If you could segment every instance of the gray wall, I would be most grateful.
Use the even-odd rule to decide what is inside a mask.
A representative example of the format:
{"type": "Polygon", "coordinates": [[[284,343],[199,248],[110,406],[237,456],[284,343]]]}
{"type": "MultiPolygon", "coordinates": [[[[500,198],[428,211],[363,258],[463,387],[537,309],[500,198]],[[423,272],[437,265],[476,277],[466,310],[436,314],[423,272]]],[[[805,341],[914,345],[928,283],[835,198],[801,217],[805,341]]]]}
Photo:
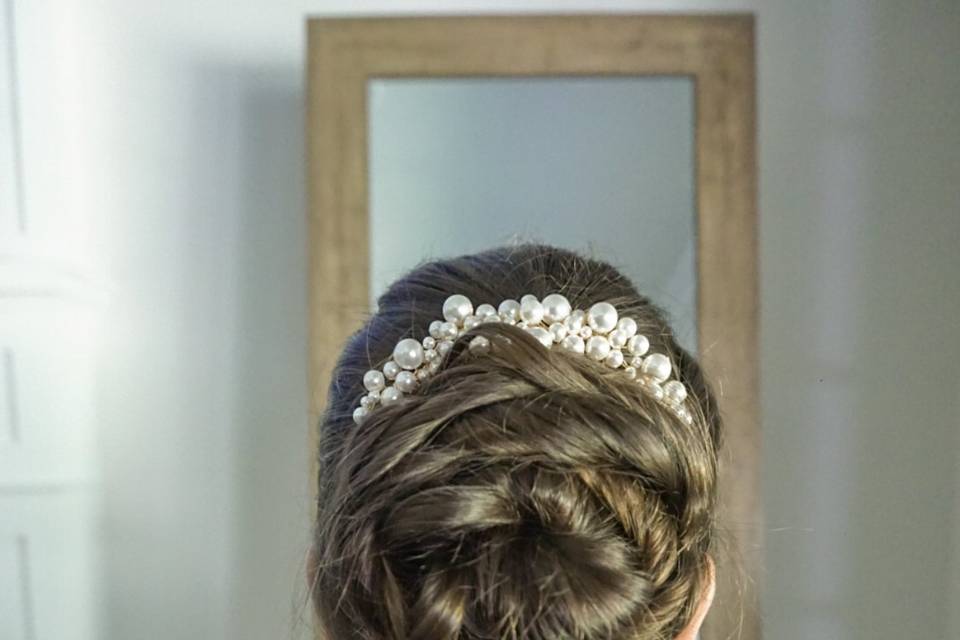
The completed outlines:
{"type": "MultiPolygon", "coordinates": [[[[103,560],[89,564],[107,605],[95,633],[37,627],[37,637],[283,638],[289,636],[307,534],[305,258],[302,147],[303,13],[394,13],[392,2],[236,1],[133,3],[116,0],[7,0],[1,54],[18,73],[1,75],[0,199],[4,283],[36,276],[94,296],[102,346],[99,369],[71,388],[96,383],[74,427],[94,419],[98,434],[99,530],[103,560]],[[25,206],[30,238],[18,225],[25,206]],[[14,272],[11,255],[30,257],[14,272]]],[[[758,10],[762,389],[768,556],[763,596],[769,638],[958,638],[960,621],[951,606],[960,601],[960,532],[958,283],[960,103],[960,20],[956,3],[849,0],[826,2],[593,1],[457,2],[438,0],[405,3],[408,12],[758,10]]],[[[9,539],[0,556],[13,563],[20,539],[9,539]]],[[[38,612],[56,593],[40,590],[31,597],[38,612]]],[[[0,315],[19,304],[5,291],[0,315]]],[[[44,397],[17,399],[25,407],[48,401],[44,397]]]]}

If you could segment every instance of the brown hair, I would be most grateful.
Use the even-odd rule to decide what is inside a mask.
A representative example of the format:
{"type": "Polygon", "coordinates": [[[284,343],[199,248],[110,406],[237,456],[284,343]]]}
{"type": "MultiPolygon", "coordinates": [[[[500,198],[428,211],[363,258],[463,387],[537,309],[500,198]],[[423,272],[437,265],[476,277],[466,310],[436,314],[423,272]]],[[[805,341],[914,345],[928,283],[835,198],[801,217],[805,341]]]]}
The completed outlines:
{"type": "Polygon", "coordinates": [[[314,543],[316,572],[312,595],[323,635],[332,639],[436,640],[473,639],[656,639],[675,637],[691,617],[708,579],[708,557],[714,537],[717,465],[721,426],[714,396],[696,360],[676,342],[662,310],[643,297],[620,271],[606,262],[547,245],[523,244],[421,264],[393,283],[378,300],[378,311],[349,339],[333,371],[328,405],[320,424],[318,511],[314,543]],[[624,373],[559,349],[548,350],[521,328],[502,323],[481,324],[457,340],[434,376],[395,404],[377,407],[359,426],[351,415],[364,392],[363,373],[388,361],[395,343],[405,337],[424,338],[449,294],[462,293],[476,303],[491,303],[533,292],[539,299],[552,292],[562,292],[577,309],[605,300],[635,319],[654,350],[668,355],[690,394],[695,424],[686,425],[638,389],[624,373]],[[511,342],[479,358],[464,347],[475,334],[511,342]]]}

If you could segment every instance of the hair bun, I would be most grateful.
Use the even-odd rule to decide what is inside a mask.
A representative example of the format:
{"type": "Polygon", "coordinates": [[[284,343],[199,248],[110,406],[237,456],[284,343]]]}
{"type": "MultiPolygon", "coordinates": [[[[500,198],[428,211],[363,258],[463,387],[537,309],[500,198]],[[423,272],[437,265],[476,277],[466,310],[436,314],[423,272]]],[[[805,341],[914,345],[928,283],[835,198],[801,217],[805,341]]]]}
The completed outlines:
{"type": "Polygon", "coordinates": [[[532,466],[519,470],[489,467],[461,484],[424,489],[396,502],[385,516],[376,536],[392,575],[407,585],[419,585],[419,595],[409,608],[410,618],[416,625],[411,637],[452,637],[462,627],[510,638],[511,630],[519,637],[603,637],[626,624],[649,603],[653,588],[638,568],[637,551],[610,522],[585,486],[564,475],[532,466]],[[495,619],[501,628],[483,628],[495,619]],[[487,619],[475,617],[481,610],[487,619]]]}

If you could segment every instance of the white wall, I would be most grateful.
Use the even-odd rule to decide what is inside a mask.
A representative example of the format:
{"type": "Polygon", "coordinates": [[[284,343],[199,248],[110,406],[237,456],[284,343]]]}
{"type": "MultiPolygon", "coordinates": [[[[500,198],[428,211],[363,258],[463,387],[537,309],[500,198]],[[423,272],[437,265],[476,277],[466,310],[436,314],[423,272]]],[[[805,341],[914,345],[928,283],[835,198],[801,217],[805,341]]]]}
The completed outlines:
{"type": "MultiPolygon", "coordinates": [[[[33,277],[56,260],[53,279],[76,273],[98,319],[102,365],[95,379],[94,409],[100,437],[101,550],[105,606],[94,638],[288,638],[307,536],[306,363],[303,144],[303,13],[399,12],[393,2],[207,1],[5,0],[17,37],[0,43],[6,57],[15,52],[16,92],[9,74],[0,77],[3,100],[16,99],[20,117],[0,124],[0,188],[4,257],[29,256],[12,278],[33,277]],[[18,242],[19,199],[25,202],[34,241],[18,242]],[[10,198],[10,176],[22,175],[22,193],[10,198]]],[[[404,2],[403,12],[719,10],[758,10],[762,370],[768,555],[765,600],[768,638],[960,638],[960,619],[950,611],[960,599],[960,520],[958,280],[960,129],[955,113],[960,94],[960,14],[955,3],[848,0],[828,2],[444,2],[404,2]]],[[[81,410],[59,427],[81,429],[92,417],[81,410]]],[[[36,612],[53,592],[35,589],[36,612]]],[[[4,322],[18,302],[1,300],[4,322]]]]}

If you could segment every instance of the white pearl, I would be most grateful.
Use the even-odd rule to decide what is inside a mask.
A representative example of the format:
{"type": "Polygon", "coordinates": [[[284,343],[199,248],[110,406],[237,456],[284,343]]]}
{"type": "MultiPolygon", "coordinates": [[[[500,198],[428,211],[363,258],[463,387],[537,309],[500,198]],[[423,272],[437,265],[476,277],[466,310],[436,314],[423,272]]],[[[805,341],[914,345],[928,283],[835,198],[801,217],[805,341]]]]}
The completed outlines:
{"type": "Polygon", "coordinates": [[[484,317],[481,321],[481,323],[488,323],[501,322],[503,321],[500,316],[496,313],[484,317]]]}
{"type": "Polygon", "coordinates": [[[443,323],[441,320],[435,320],[430,323],[429,328],[429,333],[433,338],[440,339],[440,330],[443,323]]]}
{"type": "Polygon", "coordinates": [[[361,406],[368,410],[374,408],[377,404],[380,398],[369,395],[366,395],[361,398],[361,406]]]}
{"type": "Polygon", "coordinates": [[[607,302],[598,302],[591,306],[587,314],[587,319],[588,323],[594,332],[605,334],[613,330],[617,323],[618,319],[618,314],[614,306],[607,302]]]}
{"type": "Polygon", "coordinates": [[[513,299],[506,299],[499,304],[498,313],[504,321],[516,322],[519,317],[520,307],[520,303],[513,299]]]}
{"type": "Polygon", "coordinates": [[[624,347],[629,337],[626,331],[618,328],[611,332],[608,336],[610,340],[612,345],[617,348],[621,348],[624,347]]]}
{"type": "Polygon", "coordinates": [[[595,335],[589,338],[586,344],[586,352],[588,355],[596,360],[602,360],[607,357],[610,352],[611,348],[609,341],[606,337],[595,335]]]}
{"type": "Polygon", "coordinates": [[[680,382],[676,380],[672,380],[663,385],[663,387],[667,400],[676,404],[682,403],[687,398],[687,391],[684,385],[680,382]]]}
{"type": "Polygon", "coordinates": [[[559,343],[567,336],[568,332],[566,325],[561,322],[555,322],[549,326],[549,331],[553,336],[554,342],[559,343]]]}
{"type": "Polygon", "coordinates": [[[570,351],[581,354],[585,353],[585,345],[583,339],[577,335],[568,335],[561,343],[562,347],[570,351]]]}
{"type": "Polygon", "coordinates": [[[485,354],[489,352],[490,346],[489,339],[484,336],[476,336],[469,343],[468,347],[473,354],[485,354]]]}
{"type": "Polygon", "coordinates": [[[649,350],[649,341],[644,335],[635,335],[628,339],[626,346],[628,351],[632,354],[642,356],[649,350]]]}
{"type": "Polygon", "coordinates": [[[637,374],[637,369],[633,366],[626,366],[624,371],[630,379],[635,379],[637,374]]]}
{"type": "Polygon", "coordinates": [[[459,328],[457,324],[450,322],[443,322],[440,327],[439,334],[439,339],[451,339],[457,337],[459,330],[459,328]]]}
{"type": "Polygon", "coordinates": [[[431,348],[429,349],[425,349],[424,354],[424,362],[430,362],[437,358],[439,355],[435,348],[431,348]]]}
{"type": "Polygon", "coordinates": [[[577,309],[572,312],[564,321],[564,323],[568,328],[569,332],[574,333],[578,331],[583,327],[585,320],[585,314],[583,310],[577,309]]]}
{"type": "Polygon", "coordinates": [[[429,336],[422,339],[422,344],[425,350],[433,349],[436,345],[436,340],[433,336],[429,336]]]}
{"type": "Polygon", "coordinates": [[[383,372],[386,378],[390,380],[394,379],[401,369],[399,365],[395,362],[391,360],[386,363],[383,367],[383,372]]]}
{"type": "Polygon", "coordinates": [[[413,372],[409,371],[402,371],[397,376],[394,384],[401,392],[412,392],[416,387],[416,378],[413,372]]]}
{"type": "Polygon", "coordinates": [[[359,424],[366,418],[368,414],[368,410],[361,406],[354,409],[353,414],[353,418],[355,423],[359,424]]]}
{"type": "Polygon", "coordinates": [[[585,339],[589,338],[593,335],[593,331],[591,327],[587,326],[583,326],[579,329],[578,333],[581,337],[585,339]]]}
{"type": "Polygon", "coordinates": [[[415,373],[415,375],[419,381],[423,381],[430,377],[433,369],[429,366],[418,369],[415,373]]]}
{"type": "Polygon", "coordinates": [[[532,300],[524,295],[524,301],[521,302],[520,317],[529,325],[535,325],[540,323],[544,316],[544,308],[542,304],[534,298],[532,300]]]}
{"type": "Polygon", "coordinates": [[[553,343],[553,334],[546,329],[538,326],[528,329],[528,332],[535,337],[546,347],[550,347],[553,343]]]}
{"type": "Polygon", "coordinates": [[[446,321],[459,325],[467,316],[473,313],[473,304],[467,297],[461,294],[455,294],[448,297],[443,304],[442,313],[446,321]]]}
{"type": "Polygon", "coordinates": [[[630,365],[638,369],[642,368],[643,360],[643,356],[634,356],[629,361],[630,365]]]}
{"type": "Polygon", "coordinates": [[[490,304],[485,303],[480,305],[479,305],[474,313],[478,317],[482,319],[489,316],[497,313],[496,309],[490,304]]]}
{"type": "Polygon", "coordinates": [[[664,397],[664,390],[658,382],[654,381],[650,381],[645,385],[645,389],[656,399],[661,401],[664,397]]]}
{"type": "Polygon", "coordinates": [[[424,360],[424,351],[422,345],[416,340],[412,338],[406,338],[398,342],[393,352],[393,358],[402,369],[413,370],[420,366],[424,360]]]}
{"type": "Polygon", "coordinates": [[[543,300],[542,304],[544,308],[544,318],[547,323],[552,323],[562,321],[569,316],[572,310],[571,305],[565,296],[557,293],[547,295],[543,300]]]}
{"type": "Polygon", "coordinates": [[[363,383],[367,390],[377,390],[382,389],[385,385],[385,378],[383,372],[376,370],[369,370],[364,374],[363,383]]]}
{"type": "Polygon", "coordinates": [[[606,358],[604,363],[608,366],[612,368],[618,368],[622,365],[624,361],[624,357],[621,351],[617,350],[612,350],[606,358]]]}
{"type": "Polygon", "coordinates": [[[524,302],[532,303],[535,302],[539,302],[539,299],[533,294],[526,294],[521,297],[520,301],[521,307],[524,302]]]}
{"type": "Polygon", "coordinates": [[[482,319],[476,315],[469,315],[464,319],[463,324],[463,329],[469,330],[480,324],[482,319]]]}
{"type": "MultiPolygon", "coordinates": [[[[438,352],[441,356],[445,356],[451,349],[454,343],[450,340],[443,340],[438,344],[437,349],[438,352]]],[[[433,361],[435,362],[439,362],[439,358],[433,361]]]]}
{"type": "Polygon", "coordinates": [[[388,386],[381,392],[380,401],[385,407],[396,402],[402,397],[402,393],[396,386],[388,386]]]}
{"type": "Polygon", "coordinates": [[[638,329],[638,325],[634,319],[630,317],[623,317],[618,320],[616,328],[625,332],[628,339],[636,334],[638,329]]]}
{"type": "Polygon", "coordinates": [[[642,367],[642,372],[654,379],[657,383],[664,382],[670,376],[671,370],[671,364],[668,358],[664,354],[654,353],[645,358],[642,367]]]}

